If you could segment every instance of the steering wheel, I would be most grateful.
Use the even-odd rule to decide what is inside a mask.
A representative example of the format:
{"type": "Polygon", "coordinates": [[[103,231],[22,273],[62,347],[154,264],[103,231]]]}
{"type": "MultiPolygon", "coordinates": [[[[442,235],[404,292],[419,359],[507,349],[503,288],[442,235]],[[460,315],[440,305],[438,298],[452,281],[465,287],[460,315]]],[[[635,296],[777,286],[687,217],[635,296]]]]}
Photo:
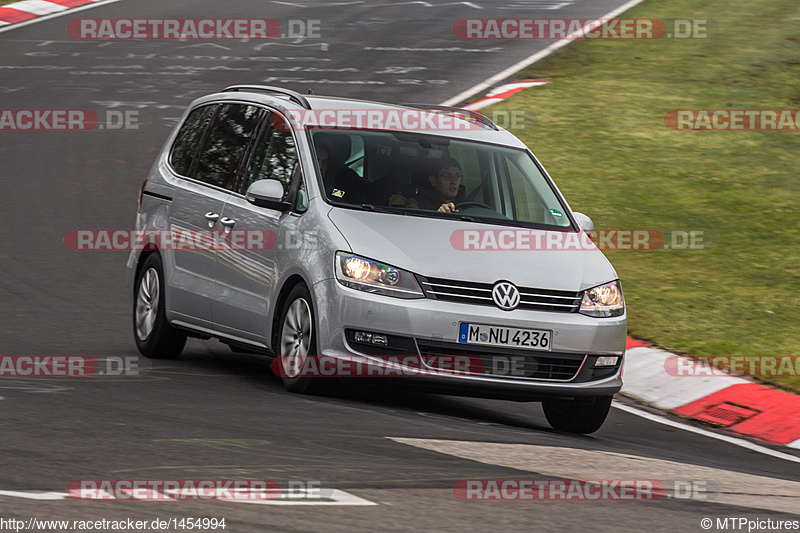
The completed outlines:
{"type": "Polygon", "coordinates": [[[465,201],[454,205],[456,209],[460,210],[465,207],[482,207],[494,211],[492,207],[484,203],[475,201],[465,201]]]}

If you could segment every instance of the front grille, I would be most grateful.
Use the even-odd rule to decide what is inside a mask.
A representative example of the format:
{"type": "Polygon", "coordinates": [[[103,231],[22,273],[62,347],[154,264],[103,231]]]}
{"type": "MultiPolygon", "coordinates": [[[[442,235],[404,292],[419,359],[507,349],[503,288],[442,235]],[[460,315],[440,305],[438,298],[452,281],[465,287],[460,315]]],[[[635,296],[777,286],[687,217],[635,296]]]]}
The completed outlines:
{"type": "MultiPolygon", "coordinates": [[[[425,278],[420,276],[420,282],[427,298],[477,305],[495,306],[492,296],[493,284],[462,281],[437,278],[425,278]]],[[[576,292],[534,288],[518,287],[520,294],[520,302],[517,309],[570,313],[578,311],[582,298],[582,292],[576,292]]]]}
{"type": "Polygon", "coordinates": [[[450,370],[454,367],[451,359],[441,363],[437,358],[441,356],[461,357],[468,361],[467,366],[462,362],[455,368],[468,369],[467,374],[476,375],[489,375],[525,379],[560,381],[570,381],[575,377],[586,359],[586,355],[548,352],[536,352],[468,346],[451,343],[434,343],[418,339],[417,343],[424,364],[430,368],[450,370]]]}

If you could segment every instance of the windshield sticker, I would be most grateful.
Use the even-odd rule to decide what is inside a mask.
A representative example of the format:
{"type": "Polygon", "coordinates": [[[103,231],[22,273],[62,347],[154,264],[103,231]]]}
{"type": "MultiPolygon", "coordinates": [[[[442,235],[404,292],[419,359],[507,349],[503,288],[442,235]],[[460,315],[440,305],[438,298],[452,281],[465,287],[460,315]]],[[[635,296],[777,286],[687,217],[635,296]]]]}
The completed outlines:
{"type": "Polygon", "coordinates": [[[549,211],[553,216],[558,217],[562,217],[563,215],[559,210],[555,209],[550,209],[549,211]]]}
{"type": "Polygon", "coordinates": [[[334,189],[331,194],[331,196],[335,196],[336,197],[341,198],[345,195],[345,191],[340,190],[338,189],[334,189]]]}

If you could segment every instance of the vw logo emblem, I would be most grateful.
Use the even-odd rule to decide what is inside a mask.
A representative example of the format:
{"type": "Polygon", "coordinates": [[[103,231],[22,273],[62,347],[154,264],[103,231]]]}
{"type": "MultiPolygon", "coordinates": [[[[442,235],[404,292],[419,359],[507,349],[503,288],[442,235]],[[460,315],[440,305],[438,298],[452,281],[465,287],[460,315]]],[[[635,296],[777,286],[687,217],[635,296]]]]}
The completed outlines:
{"type": "Polygon", "coordinates": [[[509,282],[499,282],[494,285],[492,292],[492,297],[494,302],[500,309],[509,311],[514,309],[520,304],[520,294],[517,288],[509,282]]]}

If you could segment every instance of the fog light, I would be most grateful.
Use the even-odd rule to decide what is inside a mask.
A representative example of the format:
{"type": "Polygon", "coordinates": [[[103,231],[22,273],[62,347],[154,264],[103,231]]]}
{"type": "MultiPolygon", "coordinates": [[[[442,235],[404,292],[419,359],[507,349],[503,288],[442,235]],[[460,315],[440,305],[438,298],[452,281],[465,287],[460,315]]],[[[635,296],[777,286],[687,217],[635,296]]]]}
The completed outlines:
{"type": "Polygon", "coordinates": [[[384,346],[388,345],[388,339],[386,335],[382,335],[374,334],[372,337],[372,342],[375,344],[385,345],[384,346]]]}
{"type": "Polygon", "coordinates": [[[602,356],[598,357],[594,367],[615,366],[619,360],[619,356],[602,356]]]}
{"type": "Polygon", "coordinates": [[[358,331],[354,333],[354,337],[355,341],[360,342],[372,343],[373,339],[373,335],[370,333],[362,332],[358,332],[358,331]]]}

